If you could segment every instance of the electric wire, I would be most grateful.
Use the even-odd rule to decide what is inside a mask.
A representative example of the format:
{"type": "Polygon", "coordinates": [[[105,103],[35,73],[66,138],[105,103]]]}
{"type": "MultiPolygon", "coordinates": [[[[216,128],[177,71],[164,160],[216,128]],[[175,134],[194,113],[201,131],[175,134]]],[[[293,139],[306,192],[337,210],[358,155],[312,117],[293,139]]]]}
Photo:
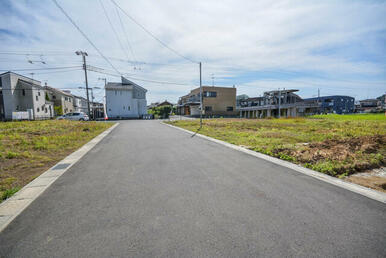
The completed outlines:
{"type": "Polygon", "coordinates": [[[74,26],[83,36],[95,49],[103,58],[107,62],[108,62],[111,67],[119,74],[121,73],[118,70],[110,61],[99,49],[88,37],[73,20],[59,4],[56,0],[52,0],[54,3],[59,9],[68,19],[74,26]]]}
{"type": "Polygon", "coordinates": [[[194,61],[191,59],[181,54],[177,51],[170,47],[156,36],[137,21],[130,15],[120,6],[113,0],[110,1],[117,7],[131,20],[141,28],[154,39],[157,41],[166,48],[173,52],[173,53],[186,60],[193,63],[198,64],[198,62],[194,61]]]}
{"type": "Polygon", "coordinates": [[[112,30],[115,35],[120,46],[125,55],[126,55],[127,59],[129,59],[129,57],[126,49],[124,48],[119,36],[112,23],[109,17],[105,7],[104,6],[102,0],[99,0],[99,2],[102,8],[106,18],[112,30]]]}
{"type": "Polygon", "coordinates": [[[133,49],[129,41],[127,33],[125,28],[118,10],[117,6],[115,6],[115,9],[120,22],[121,28],[124,33],[127,45],[132,55],[134,62],[137,63],[134,53],[133,49]]]}

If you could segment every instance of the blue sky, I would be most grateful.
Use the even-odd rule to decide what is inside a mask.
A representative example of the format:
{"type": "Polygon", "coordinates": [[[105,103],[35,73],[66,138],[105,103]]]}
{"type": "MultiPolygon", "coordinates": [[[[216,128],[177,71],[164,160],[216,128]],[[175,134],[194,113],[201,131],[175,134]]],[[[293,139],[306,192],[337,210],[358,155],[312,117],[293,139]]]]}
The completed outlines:
{"type": "MultiPolygon", "coordinates": [[[[349,95],[359,99],[376,97],[386,92],[386,1],[356,1],[244,0],[240,1],[232,0],[216,1],[206,0],[188,1],[174,0],[156,1],[152,0],[134,1],[115,0],[119,5],[155,35],[175,50],[193,60],[203,62],[203,83],[212,86],[212,75],[216,86],[236,86],[238,93],[256,97],[267,90],[297,88],[301,97],[311,97],[316,95],[319,87],[322,95],[349,95]]],[[[171,82],[179,85],[146,82],[133,79],[137,83],[148,89],[148,102],[167,100],[177,101],[178,97],[187,93],[198,84],[198,66],[179,57],[153,39],[115,7],[110,0],[101,0],[114,28],[108,22],[100,1],[57,0],[94,43],[122,74],[132,78],[171,82]]],[[[17,70],[81,65],[81,59],[73,53],[80,49],[89,52],[88,64],[114,72],[110,66],[82,36],[50,0],[35,1],[27,0],[14,1],[2,0],[0,11],[0,70],[17,70]]],[[[84,85],[84,77],[79,67],[57,70],[17,71],[58,88],[71,88],[74,94],[83,95],[83,90],[75,89],[84,85]]],[[[110,81],[119,81],[119,77],[89,72],[90,86],[103,87],[103,82],[97,78],[105,77],[110,81]]],[[[103,98],[103,90],[95,90],[97,101],[103,98]]]]}

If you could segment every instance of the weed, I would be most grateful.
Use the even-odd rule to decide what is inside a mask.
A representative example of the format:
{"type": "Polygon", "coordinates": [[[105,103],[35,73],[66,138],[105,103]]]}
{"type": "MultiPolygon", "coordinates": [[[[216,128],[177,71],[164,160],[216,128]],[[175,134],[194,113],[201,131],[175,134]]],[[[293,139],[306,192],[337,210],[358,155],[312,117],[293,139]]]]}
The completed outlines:
{"type": "Polygon", "coordinates": [[[3,201],[9,198],[21,189],[20,187],[13,187],[15,188],[8,189],[2,192],[0,196],[0,201],[3,201]]]}
{"type": "MultiPolygon", "coordinates": [[[[303,118],[273,119],[210,119],[204,120],[203,127],[199,133],[238,145],[247,147],[249,149],[302,165],[309,168],[334,176],[347,175],[368,169],[386,165],[386,118],[382,113],[365,115],[320,115],[303,118]]],[[[199,127],[199,120],[178,120],[169,123],[195,132],[199,127]]]]}

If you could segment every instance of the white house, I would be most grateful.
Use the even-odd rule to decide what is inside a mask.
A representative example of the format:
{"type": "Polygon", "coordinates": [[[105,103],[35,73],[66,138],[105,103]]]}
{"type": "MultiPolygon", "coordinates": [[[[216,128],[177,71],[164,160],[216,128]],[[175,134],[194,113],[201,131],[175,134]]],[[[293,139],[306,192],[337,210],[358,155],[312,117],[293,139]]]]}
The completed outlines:
{"type": "Polygon", "coordinates": [[[147,90],[133,82],[121,76],[122,83],[107,83],[105,88],[106,94],[106,110],[108,118],[141,118],[143,114],[147,114],[147,110],[146,95],[147,90]]]}
{"type": "Polygon", "coordinates": [[[74,112],[83,112],[87,114],[88,112],[87,99],[83,98],[85,97],[75,96],[74,94],[73,98],[74,102],[73,101],[74,108],[74,112]]]}
{"type": "Polygon", "coordinates": [[[47,119],[52,118],[54,114],[53,103],[46,99],[46,90],[41,86],[41,82],[12,72],[7,72],[0,75],[0,88],[2,100],[0,103],[0,113],[2,120],[11,120],[22,115],[23,119],[47,119]],[[23,116],[28,113],[27,117],[23,116]]]}

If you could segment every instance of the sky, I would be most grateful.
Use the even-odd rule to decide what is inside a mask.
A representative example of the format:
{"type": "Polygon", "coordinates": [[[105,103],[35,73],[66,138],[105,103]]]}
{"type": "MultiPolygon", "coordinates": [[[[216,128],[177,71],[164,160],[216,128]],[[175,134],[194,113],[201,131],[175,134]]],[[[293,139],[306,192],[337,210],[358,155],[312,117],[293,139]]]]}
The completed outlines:
{"type": "Polygon", "coordinates": [[[317,1],[309,0],[197,0],[193,1],[177,0],[148,0],[134,1],[114,0],[126,13],[109,0],[56,0],[108,61],[103,58],[93,46],[74,26],[51,0],[0,0],[0,72],[11,70],[30,77],[57,88],[70,90],[73,94],[83,96],[85,82],[81,56],[76,56],[75,51],[80,50],[88,52],[87,64],[101,69],[88,72],[89,86],[94,88],[95,101],[102,101],[104,94],[102,77],[111,82],[119,82],[121,74],[148,90],[147,103],[166,100],[174,102],[199,85],[199,67],[198,62],[202,62],[202,73],[203,85],[236,86],[238,95],[245,94],[251,97],[260,96],[265,91],[279,89],[299,89],[298,94],[304,98],[317,96],[319,88],[321,96],[332,95],[348,95],[360,99],[379,97],[386,92],[386,1],[364,0],[317,1]],[[159,40],[155,39],[138,25],[139,24],[159,40]],[[50,69],[56,67],[69,67],[58,69],[50,69]],[[133,18],[137,24],[125,14],[133,18]]]}

